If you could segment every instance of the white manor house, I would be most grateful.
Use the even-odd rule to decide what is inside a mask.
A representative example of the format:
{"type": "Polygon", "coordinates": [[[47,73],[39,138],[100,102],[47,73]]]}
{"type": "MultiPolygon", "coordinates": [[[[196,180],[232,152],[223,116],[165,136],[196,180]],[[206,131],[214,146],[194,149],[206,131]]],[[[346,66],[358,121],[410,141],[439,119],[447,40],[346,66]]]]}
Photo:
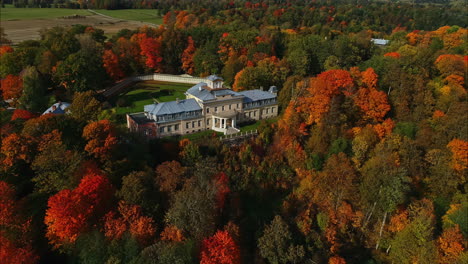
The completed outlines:
{"type": "Polygon", "coordinates": [[[151,138],[160,137],[189,134],[210,129],[227,134],[239,133],[238,124],[274,117],[278,115],[277,90],[274,85],[267,91],[256,89],[237,92],[223,86],[223,79],[215,75],[211,75],[206,78],[204,82],[201,82],[188,89],[185,93],[187,99],[160,103],[156,103],[144,106],[144,112],[127,114],[127,125],[130,131],[141,133],[151,138]]]}

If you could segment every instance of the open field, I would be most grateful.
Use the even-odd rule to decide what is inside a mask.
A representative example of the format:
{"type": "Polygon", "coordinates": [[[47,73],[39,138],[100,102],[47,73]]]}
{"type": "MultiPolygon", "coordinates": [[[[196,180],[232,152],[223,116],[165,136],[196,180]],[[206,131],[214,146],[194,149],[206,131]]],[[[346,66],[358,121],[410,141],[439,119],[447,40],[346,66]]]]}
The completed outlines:
{"type": "Polygon", "coordinates": [[[112,35],[125,28],[134,29],[147,25],[153,26],[157,24],[161,23],[162,19],[156,15],[156,10],[144,9],[108,10],[94,10],[94,13],[88,10],[72,9],[46,8],[15,8],[7,4],[7,8],[0,8],[1,27],[3,27],[8,38],[15,44],[25,40],[36,39],[40,37],[39,33],[41,29],[57,26],[71,26],[77,24],[89,25],[104,30],[106,35],[112,35]],[[78,15],[81,17],[71,18],[65,18],[64,17],[78,15]]]}
{"type": "Polygon", "coordinates": [[[48,19],[53,19],[68,16],[76,15],[87,16],[92,14],[89,11],[80,9],[74,9],[52,8],[15,8],[8,4],[6,8],[0,8],[0,17],[3,25],[3,21],[22,20],[48,19]]]}
{"type": "Polygon", "coordinates": [[[115,107],[116,114],[122,115],[127,113],[142,112],[144,105],[153,103],[155,99],[160,102],[164,102],[176,100],[176,98],[185,99],[184,92],[192,86],[189,84],[185,84],[171,83],[155,81],[148,81],[146,82],[140,82],[136,84],[131,88],[129,92],[123,95],[119,96],[116,102],[120,100],[123,104],[128,105],[123,107],[115,107]]]}
{"type": "Polygon", "coordinates": [[[157,15],[157,10],[153,9],[122,9],[120,10],[92,10],[104,15],[119,19],[150,23],[157,24],[162,24],[162,17],[157,15]]]}

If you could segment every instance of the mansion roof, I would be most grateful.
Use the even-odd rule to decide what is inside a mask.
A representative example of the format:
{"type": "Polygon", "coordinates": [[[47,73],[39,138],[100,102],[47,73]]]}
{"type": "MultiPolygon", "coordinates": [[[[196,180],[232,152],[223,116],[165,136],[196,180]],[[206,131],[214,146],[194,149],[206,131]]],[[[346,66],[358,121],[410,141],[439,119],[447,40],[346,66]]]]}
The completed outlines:
{"type": "Polygon", "coordinates": [[[244,102],[247,103],[261,100],[272,99],[276,98],[276,95],[270,92],[268,92],[256,89],[257,90],[248,90],[240,92],[239,93],[244,96],[244,102]]]}
{"type": "Polygon", "coordinates": [[[202,110],[198,103],[197,103],[195,99],[187,99],[183,100],[173,101],[154,104],[144,106],[144,112],[157,116],[169,114],[173,114],[187,112],[202,110]]]}
{"type": "Polygon", "coordinates": [[[188,89],[186,93],[191,95],[199,99],[199,100],[204,101],[214,100],[219,96],[231,95],[234,96],[241,96],[241,94],[233,91],[229,89],[211,90],[204,88],[208,85],[207,84],[203,82],[200,83],[188,89]]]}

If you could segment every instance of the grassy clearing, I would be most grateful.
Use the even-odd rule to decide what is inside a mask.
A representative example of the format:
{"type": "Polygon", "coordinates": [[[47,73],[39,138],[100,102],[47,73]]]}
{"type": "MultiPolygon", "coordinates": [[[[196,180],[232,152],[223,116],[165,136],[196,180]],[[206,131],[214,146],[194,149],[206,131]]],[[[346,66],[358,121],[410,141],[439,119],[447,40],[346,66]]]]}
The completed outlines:
{"type": "Polygon", "coordinates": [[[116,114],[121,115],[128,113],[141,112],[143,111],[144,106],[153,103],[155,98],[160,102],[164,102],[173,101],[177,98],[181,99],[185,99],[185,95],[184,92],[192,86],[189,84],[185,84],[171,83],[155,81],[148,81],[146,82],[140,82],[136,84],[131,88],[129,92],[121,96],[117,99],[116,104],[120,99],[120,102],[127,106],[115,107],[116,114]]]}
{"type": "Polygon", "coordinates": [[[6,8],[0,8],[0,21],[15,20],[22,20],[45,19],[51,19],[74,15],[88,16],[92,14],[86,10],[74,9],[52,8],[16,8],[11,5],[6,5],[6,8]]]}
{"type": "Polygon", "coordinates": [[[93,10],[101,14],[109,16],[115,18],[126,20],[130,20],[158,24],[162,24],[162,17],[158,15],[157,10],[155,9],[129,9],[111,10],[97,9],[93,10]]]}

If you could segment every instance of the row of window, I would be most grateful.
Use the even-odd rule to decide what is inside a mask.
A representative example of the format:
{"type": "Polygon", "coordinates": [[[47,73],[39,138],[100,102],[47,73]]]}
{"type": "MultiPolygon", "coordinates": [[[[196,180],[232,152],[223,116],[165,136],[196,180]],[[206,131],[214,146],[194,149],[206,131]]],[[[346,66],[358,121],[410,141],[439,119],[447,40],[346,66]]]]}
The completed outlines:
{"type": "Polygon", "coordinates": [[[201,119],[200,121],[199,119],[198,121],[186,122],[186,129],[193,128],[197,127],[196,126],[200,127],[202,123],[201,119]],[[191,128],[190,126],[191,124],[191,128]]]}
{"type": "Polygon", "coordinates": [[[179,124],[174,124],[176,125],[162,126],[159,128],[160,133],[162,133],[169,132],[167,133],[174,131],[179,131],[179,124]]]}
{"type": "Polygon", "coordinates": [[[191,112],[187,112],[172,114],[158,116],[154,116],[153,114],[153,119],[159,121],[168,121],[180,119],[188,117],[193,117],[200,116],[202,115],[202,111],[189,111],[191,112]]]}
{"type": "Polygon", "coordinates": [[[257,107],[265,105],[268,105],[276,103],[276,98],[272,98],[274,99],[269,99],[261,100],[249,103],[245,103],[244,106],[244,108],[248,108],[257,107]]]}
{"type": "MultiPolygon", "coordinates": [[[[235,109],[239,109],[239,105],[241,105],[238,103],[236,104],[231,104],[219,107],[214,107],[214,113],[218,113],[218,109],[220,111],[223,111],[235,109]]],[[[206,109],[206,113],[210,113],[210,109],[208,106],[206,109]]]]}

